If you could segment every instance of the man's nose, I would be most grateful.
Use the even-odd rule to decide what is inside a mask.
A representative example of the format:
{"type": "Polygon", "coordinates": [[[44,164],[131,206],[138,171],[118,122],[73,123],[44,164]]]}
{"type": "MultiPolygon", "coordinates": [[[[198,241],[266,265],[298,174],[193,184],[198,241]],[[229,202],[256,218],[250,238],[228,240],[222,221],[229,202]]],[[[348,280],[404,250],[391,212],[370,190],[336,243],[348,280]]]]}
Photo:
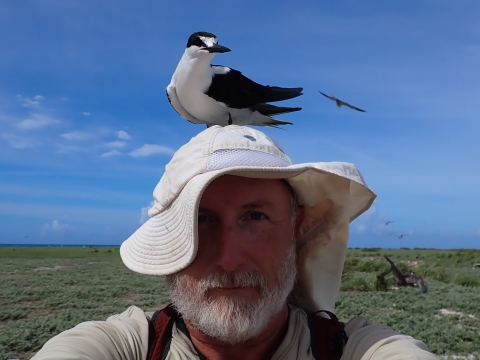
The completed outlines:
{"type": "Polygon", "coordinates": [[[217,261],[217,265],[221,267],[226,271],[246,270],[248,259],[247,252],[245,247],[246,241],[245,235],[238,224],[226,224],[221,226],[217,235],[218,237],[216,243],[218,244],[217,261]]]}

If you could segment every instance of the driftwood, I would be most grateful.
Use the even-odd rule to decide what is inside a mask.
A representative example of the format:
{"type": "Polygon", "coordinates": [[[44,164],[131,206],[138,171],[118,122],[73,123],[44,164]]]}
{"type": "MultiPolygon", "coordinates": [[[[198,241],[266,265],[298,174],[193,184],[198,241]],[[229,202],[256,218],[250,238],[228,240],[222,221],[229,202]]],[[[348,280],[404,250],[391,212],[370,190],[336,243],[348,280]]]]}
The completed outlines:
{"type": "Polygon", "coordinates": [[[387,286],[385,276],[392,272],[398,286],[418,286],[420,293],[425,293],[427,290],[422,277],[415,276],[414,272],[410,270],[408,273],[404,274],[397,268],[392,260],[388,258],[388,256],[384,255],[385,259],[390,263],[390,267],[381,274],[377,276],[377,290],[387,290],[387,286]]]}

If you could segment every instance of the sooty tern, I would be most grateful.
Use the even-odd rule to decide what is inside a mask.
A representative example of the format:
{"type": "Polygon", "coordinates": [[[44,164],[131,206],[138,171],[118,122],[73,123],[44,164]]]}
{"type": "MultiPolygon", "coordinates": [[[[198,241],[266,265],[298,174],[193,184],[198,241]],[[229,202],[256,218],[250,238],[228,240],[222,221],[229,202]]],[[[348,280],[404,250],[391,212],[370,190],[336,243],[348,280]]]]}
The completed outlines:
{"type": "Polygon", "coordinates": [[[219,45],[217,38],[214,34],[206,32],[196,32],[189,37],[185,51],[178,65],[166,90],[170,103],[180,116],[193,123],[202,123],[208,126],[215,125],[225,126],[230,124],[245,125],[270,126],[274,127],[292,123],[274,119],[272,115],[287,113],[302,110],[298,107],[279,107],[267,103],[290,99],[302,95],[302,88],[285,88],[261,85],[245,77],[240,71],[225,66],[209,64],[216,53],[230,52],[229,48],[219,45]]]}

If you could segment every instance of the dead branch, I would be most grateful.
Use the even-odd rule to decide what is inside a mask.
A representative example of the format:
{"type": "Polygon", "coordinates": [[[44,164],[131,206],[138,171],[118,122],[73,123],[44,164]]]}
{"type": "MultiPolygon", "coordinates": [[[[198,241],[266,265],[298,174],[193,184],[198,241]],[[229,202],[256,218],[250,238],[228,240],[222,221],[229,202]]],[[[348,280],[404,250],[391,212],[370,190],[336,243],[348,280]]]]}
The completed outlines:
{"type": "Polygon", "coordinates": [[[389,273],[393,273],[397,286],[417,286],[421,293],[425,293],[427,290],[422,277],[415,276],[414,272],[410,270],[408,273],[404,274],[397,268],[392,260],[388,258],[385,254],[384,257],[390,264],[389,268],[379,275],[377,275],[377,290],[386,290],[386,281],[385,276],[389,274],[389,273]]]}

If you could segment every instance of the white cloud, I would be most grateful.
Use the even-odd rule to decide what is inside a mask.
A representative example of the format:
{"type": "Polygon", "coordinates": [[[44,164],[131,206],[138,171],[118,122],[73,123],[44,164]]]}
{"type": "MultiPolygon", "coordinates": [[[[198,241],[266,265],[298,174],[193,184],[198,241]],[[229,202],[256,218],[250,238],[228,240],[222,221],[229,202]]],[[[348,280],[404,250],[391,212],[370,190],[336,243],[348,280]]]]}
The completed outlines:
{"type": "Polygon", "coordinates": [[[13,134],[6,134],[2,133],[0,137],[6,141],[14,148],[22,149],[27,148],[35,147],[36,146],[41,144],[36,140],[28,138],[23,138],[13,134]]]}
{"type": "Polygon", "coordinates": [[[380,212],[376,203],[374,203],[368,210],[357,219],[353,222],[351,228],[353,233],[362,234],[388,235],[392,235],[395,233],[394,222],[387,224],[388,217],[383,213],[380,212]]]}
{"type": "Polygon", "coordinates": [[[29,98],[24,97],[21,95],[17,95],[16,97],[21,103],[23,107],[30,108],[39,108],[40,106],[41,101],[45,99],[43,96],[39,95],[34,96],[33,99],[33,100],[29,98]]]}
{"type": "Polygon", "coordinates": [[[60,121],[47,116],[36,114],[32,114],[30,118],[24,120],[18,123],[17,122],[17,127],[23,130],[31,130],[36,129],[55,124],[60,123],[60,121]]]}
{"type": "Polygon", "coordinates": [[[100,156],[102,157],[108,157],[121,155],[122,153],[117,150],[112,150],[110,151],[105,153],[100,156]]]}
{"type": "Polygon", "coordinates": [[[72,132],[61,134],[60,136],[68,140],[77,141],[82,141],[91,139],[95,137],[95,135],[90,133],[78,131],[72,131],[72,132]]]}
{"type": "Polygon", "coordinates": [[[82,115],[85,116],[89,116],[92,114],[89,112],[83,112],[82,115]]]}
{"type": "Polygon", "coordinates": [[[117,141],[119,140],[115,141],[114,141],[106,143],[105,145],[112,148],[122,148],[127,144],[123,141],[117,141]]]}
{"type": "Polygon", "coordinates": [[[130,152],[129,154],[133,157],[145,157],[153,155],[160,154],[170,155],[174,153],[174,150],[168,147],[159,145],[150,144],[146,144],[141,147],[130,152]]]}
{"type": "Polygon", "coordinates": [[[70,228],[71,227],[67,224],[63,224],[56,220],[57,219],[53,220],[52,224],[47,224],[49,223],[44,224],[43,228],[43,232],[45,233],[51,231],[57,232],[61,232],[66,230],[70,228]]]}
{"type": "Polygon", "coordinates": [[[131,136],[126,132],[122,130],[121,130],[117,132],[117,136],[118,138],[123,140],[127,140],[131,139],[131,136]]]}
{"type": "Polygon", "coordinates": [[[154,205],[154,201],[152,200],[148,206],[142,208],[141,210],[140,221],[139,219],[140,225],[141,225],[146,222],[149,218],[148,214],[148,210],[154,205]]]}

